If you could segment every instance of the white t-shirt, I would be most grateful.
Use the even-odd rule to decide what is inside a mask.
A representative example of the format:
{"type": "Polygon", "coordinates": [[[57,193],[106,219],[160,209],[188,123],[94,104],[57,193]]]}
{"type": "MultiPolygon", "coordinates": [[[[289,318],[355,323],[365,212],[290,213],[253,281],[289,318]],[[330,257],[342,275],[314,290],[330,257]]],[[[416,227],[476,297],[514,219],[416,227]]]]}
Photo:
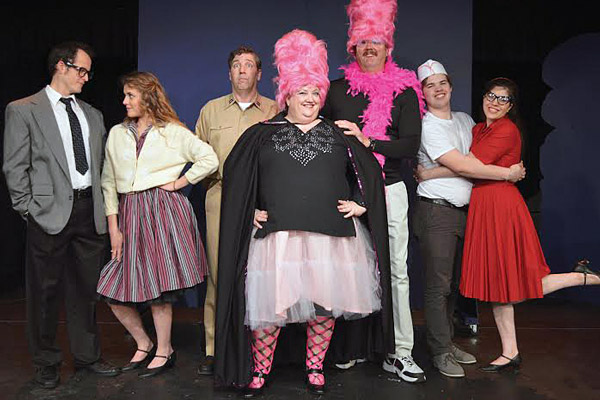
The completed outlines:
{"type": "Polygon", "coordinates": [[[252,102],[238,102],[238,104],[243,111],[244,111],[254,103],[252,102]]]}
{"type": "MultiPolygon", "coordinates": [[[[435,161],[441,156],[454,149],[464,154],[468,154],[472,141],[472,128],[475,124],[473,120],[468,114],[461,112],[452,112],[450,120],[442,119],[437,117],[428,111],[422,121],[422,132],[421,143],[418,155],[419,164],[429,169],[441,165],[435,161]]],[[[461,207],[469,203],[472,185],[470,181],[461,177],[432,179],[419,183],[417,190],[417,195],[430,198],[444,199],[456,206],[461,207]]]]}

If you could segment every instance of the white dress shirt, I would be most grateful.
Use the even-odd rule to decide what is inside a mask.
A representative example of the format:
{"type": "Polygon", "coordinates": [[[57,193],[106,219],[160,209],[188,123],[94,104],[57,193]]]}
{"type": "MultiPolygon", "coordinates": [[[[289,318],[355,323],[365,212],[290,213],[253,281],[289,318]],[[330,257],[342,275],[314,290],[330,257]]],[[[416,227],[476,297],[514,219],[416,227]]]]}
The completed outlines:
{"type": "MultiPolygon", "coordinates": [[[[45,89],[54,113],[57,124],[60,132],[70,174],[71,182],[73,189],[83,189],[91,186],[91,168],[88,168],[85,174],[81,174],[77,171],[75,161],[70,123],[66,109],[66,105],[59,101],[63,96],[47,84],[45,89]]],[[[89,139],[89,126],[87,120],[83,111],[78,104],[74,94],[69,97],[72,99],[71,106],[79,121],[81,126],[87,162],[89,167],[91,167],[89,139]]]]}

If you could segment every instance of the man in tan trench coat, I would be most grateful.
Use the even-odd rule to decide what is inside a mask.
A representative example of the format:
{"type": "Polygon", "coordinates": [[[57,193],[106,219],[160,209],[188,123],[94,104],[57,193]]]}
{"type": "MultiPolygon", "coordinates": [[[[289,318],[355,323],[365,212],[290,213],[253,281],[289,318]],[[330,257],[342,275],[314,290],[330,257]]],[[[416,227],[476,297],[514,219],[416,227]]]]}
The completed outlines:
{"type": "Polygon", "coordinates": [[[219,170],[206,181],[208,189],[206,197],[207,248],[209,273],[204,311],[204,321],[206,344],[206,356],[198,368],[198,375],[212,375],[213,368],[215,320],[220,214],[223,165],[229,153],[243,132],[249,127],[261,121],[269,119],[278,112],[276,102],[258,94],[257,84],[261,77],[261,62],[259,57],[251,48],[242,46],[230,53],[228,61],[232,93],[209,101],[201,110],[195,129],[197,135],[212,146],[219,159],[219,170]]]}

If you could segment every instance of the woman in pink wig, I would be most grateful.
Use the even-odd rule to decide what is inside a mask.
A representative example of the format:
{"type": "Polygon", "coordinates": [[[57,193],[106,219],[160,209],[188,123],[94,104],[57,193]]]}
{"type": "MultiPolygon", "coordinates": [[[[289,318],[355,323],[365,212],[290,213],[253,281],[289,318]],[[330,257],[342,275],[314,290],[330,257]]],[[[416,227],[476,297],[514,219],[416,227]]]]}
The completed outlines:
{"type": "Polygon", "coordinates": [[[348,138],[332,123],[318,117],[329,87],[326,44],[307,31],[294,30],[280,38],[275,45],[275,64],[278,70],[276,99],[282,112],[269,121],[254,125],[243,134],[225,162],[220,242],[226,244],[220,247],[215,374],[222,383],[245,386],[244,395],[249,398],[261,393],[270,372],[277,340],[282,326],[292,323],[306,323],[306,379],[308,390],[318,394],[324,393],[323,361],[332,338],[336,317],[349,319],[363,317],[381,309],[381,282],[389,282],[389,273],[384,193],[382,178],[362,186],[365,175],[381,175],[377,161],[355,138],[348,138]]]}

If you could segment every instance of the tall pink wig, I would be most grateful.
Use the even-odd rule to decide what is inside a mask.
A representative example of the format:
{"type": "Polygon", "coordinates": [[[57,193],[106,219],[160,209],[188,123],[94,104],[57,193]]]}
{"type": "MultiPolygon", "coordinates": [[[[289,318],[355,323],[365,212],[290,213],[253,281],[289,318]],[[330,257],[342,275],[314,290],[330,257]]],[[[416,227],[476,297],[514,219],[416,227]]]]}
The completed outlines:
{"type": "Polygon", "coordinates": [[[320,91],[320,106],[323,107],[329,86],[327,55],[326,45],[324,41],[317,39],[311,32],[295,29],[281,37],[275,44],[275,65],[278,71],[278,75],[274,80],[277,86],[276,100],[280,109],[285,109],[287,99],[294,93],[304,86],[315,85],[320,91]]]}
{"type": "Polygon", "coordinates": [[[352,0],[346,9],[349,19],[349,23],[347,47],[347,52],[354,55],[355,47],[360,40],[377,38],[384,41],[388,50],[388,55],[390,55],[394,47],[394,41],[395,21],[397,10],[397,0],[352,0]]]}

